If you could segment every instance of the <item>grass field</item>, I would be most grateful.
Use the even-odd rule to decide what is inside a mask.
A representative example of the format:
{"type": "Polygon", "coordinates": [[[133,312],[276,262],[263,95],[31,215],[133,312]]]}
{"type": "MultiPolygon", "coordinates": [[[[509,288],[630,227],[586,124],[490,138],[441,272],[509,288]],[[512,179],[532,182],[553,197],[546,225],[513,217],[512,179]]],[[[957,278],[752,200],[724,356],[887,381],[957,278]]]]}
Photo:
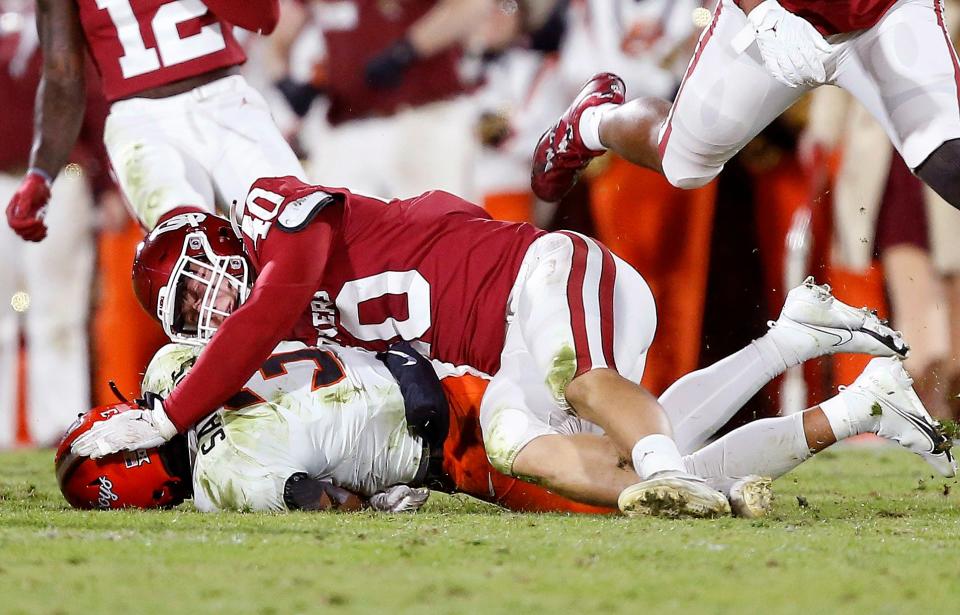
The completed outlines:
{"type": "Polygon", "coordinates": [[[826,453],[776,483],[777,498],[774,516],[763,520],[680,521],[509,514],[464,498],[435,496],[418,515],[320,514],[201,516],[186,505],[175,511],[102,513],[69,511],[56,488],[50,453],[20,452],[0,455],[0,613],[161,613],[174,612],[288,613],[361,611],[459,613],[530,612],[569,613],[834,613],[960,613],[960,485],[933,478],[924,463],[900,450],[861,448],[826,453]]]}

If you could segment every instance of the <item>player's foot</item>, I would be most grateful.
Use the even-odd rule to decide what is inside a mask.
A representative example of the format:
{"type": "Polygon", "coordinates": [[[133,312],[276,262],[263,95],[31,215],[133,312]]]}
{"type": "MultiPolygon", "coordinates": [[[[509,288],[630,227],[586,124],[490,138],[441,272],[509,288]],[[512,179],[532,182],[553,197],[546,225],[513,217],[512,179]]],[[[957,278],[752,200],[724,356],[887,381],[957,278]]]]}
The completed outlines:
{"type": "Polygon", "coordinates": [[[621,511],[628,516],[653,516],[675,518],[705,518],[729,515],[731,511],[726,496],[708,485],[703,479],[684,473],[672,471],[659,472],[648,479],[626,488],[619,494],[618,505],[621,511]]]}
{"type": "Polygon", "coordinates": [[[816,285],[811,275],[800,285],[789,292],[779,319],[768,323],[771,329],[770,334],[785,360],[793,360],[798,364],[815,357],[839,353],[862,353],[876,356],[905,357],[910,350],[900,333],[894,330],[867,308],[854,308],[836,299],[831,293],[829,285],[816,285]]]}
{"type": "Polygon", "coordinates": [[[603,154],[603,150],[591,150],[585,145],[579,131],[580,118],[586,109],[609,103],[622,104],[625,100],[625,85],[619,77],[610,73],[601,73],[594,76],[583,88],[556,124],[547,130],[541,137],[535,149],[531,178],[532,191],[540,198],[549,202],[559,201],[576,183],[580,173],[587,165],[591,159],[603,154]]]}
{"type": "Polygon", "coordinates": [[[956,474],[956,462],[951,451],[952,441],[945,435],[939,422],[933,420],[912,388],[912,380],[903,368],[899,360],[888,358],[877,358],[872,360],[849,388],[866,394],[874,400],[870,413],[878,418],[877,435],[895,442],[922,457],[943,476],[951,477],[956,474]]]}
{"type": "Polygon", "coordinates": [[[771,478],[754,475],[749,475],[742,477],[729,477],[710,479],[706,480],[707,484],[726,496],[732,512],[734,516],[746,518],[758,518],[766,516],[772,509],[773,495],[771,478]]]}

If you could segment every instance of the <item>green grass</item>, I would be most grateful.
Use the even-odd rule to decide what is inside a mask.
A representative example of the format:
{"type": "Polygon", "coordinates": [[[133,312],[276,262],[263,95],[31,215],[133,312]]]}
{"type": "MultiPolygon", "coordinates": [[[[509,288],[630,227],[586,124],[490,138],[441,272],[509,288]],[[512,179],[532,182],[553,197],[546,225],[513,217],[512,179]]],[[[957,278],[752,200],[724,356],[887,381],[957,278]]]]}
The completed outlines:
{"type": "Polygon", "coordinates": [[[875,613],[960,612],[960,488],[955,481],[933,480],[924,463],[898,450],[848,449],[823,455],[776,483],[777,498],[774,516],[763,520],[680,521],[511,514],[460,497],[433,497],[424,513],[390,516],[373,514],[201,515],[184,506],[175,511],[102,513],[69,511],[57,492],[50,453],[20,452],[0,455],[0,613],[128,613],[207,612],[260,613],[381,611],[386,612],[481,613],[510,612],[587,613],[625,612],[640,613],[875,613]]]}

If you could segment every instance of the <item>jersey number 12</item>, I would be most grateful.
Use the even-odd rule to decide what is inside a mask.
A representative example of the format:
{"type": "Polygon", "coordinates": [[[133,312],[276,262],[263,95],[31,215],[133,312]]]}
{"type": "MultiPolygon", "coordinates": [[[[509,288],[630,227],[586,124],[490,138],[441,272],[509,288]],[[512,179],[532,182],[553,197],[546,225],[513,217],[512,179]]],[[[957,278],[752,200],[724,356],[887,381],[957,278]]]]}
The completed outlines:
{"type": "Polygon", "coordinates": [[[122,45],[124,54],[119,60],[123,78],[128,79],[149,73],[164,67],[187,62],[224,49],[226,45],[219,23],[202,26],[198,33],[182,38],[178,31],[179,25],[188,20],[203,16],[209,10],[201,0],[178,0],[161,5],[149,24],[156,42],[156,49],[147,47],[141,32],[141,26],[131,5],[131,0],[96,0],[98,8],[106,9],[116,28],[119,41],[122,45]]]}

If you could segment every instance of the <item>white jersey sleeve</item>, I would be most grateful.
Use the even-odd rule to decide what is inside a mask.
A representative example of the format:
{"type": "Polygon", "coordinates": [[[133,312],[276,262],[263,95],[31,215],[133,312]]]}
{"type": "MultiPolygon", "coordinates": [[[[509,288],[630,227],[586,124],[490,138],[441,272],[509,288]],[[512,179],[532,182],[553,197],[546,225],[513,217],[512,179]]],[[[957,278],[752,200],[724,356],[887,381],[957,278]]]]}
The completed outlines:
{"type": "MultiPolygon", "coordinates": [[[[241,391],[212,416],[200,423],[191,434],[195,503],[201,511],[230,510],[269,511],[286,510],[282,495],[287,478],[300,471],[367,497],[391,485],[413,481],[423,453],[423,442],[409,434],[400,389],[384,365],[366,350],[335,347],[312,348],[296,342],[281,343],[241,391]]],[[[199,350],[184,346],[168,345],[155,356],[145,375],[143,388],[164,396],[193,364],[199,350]]]]}

